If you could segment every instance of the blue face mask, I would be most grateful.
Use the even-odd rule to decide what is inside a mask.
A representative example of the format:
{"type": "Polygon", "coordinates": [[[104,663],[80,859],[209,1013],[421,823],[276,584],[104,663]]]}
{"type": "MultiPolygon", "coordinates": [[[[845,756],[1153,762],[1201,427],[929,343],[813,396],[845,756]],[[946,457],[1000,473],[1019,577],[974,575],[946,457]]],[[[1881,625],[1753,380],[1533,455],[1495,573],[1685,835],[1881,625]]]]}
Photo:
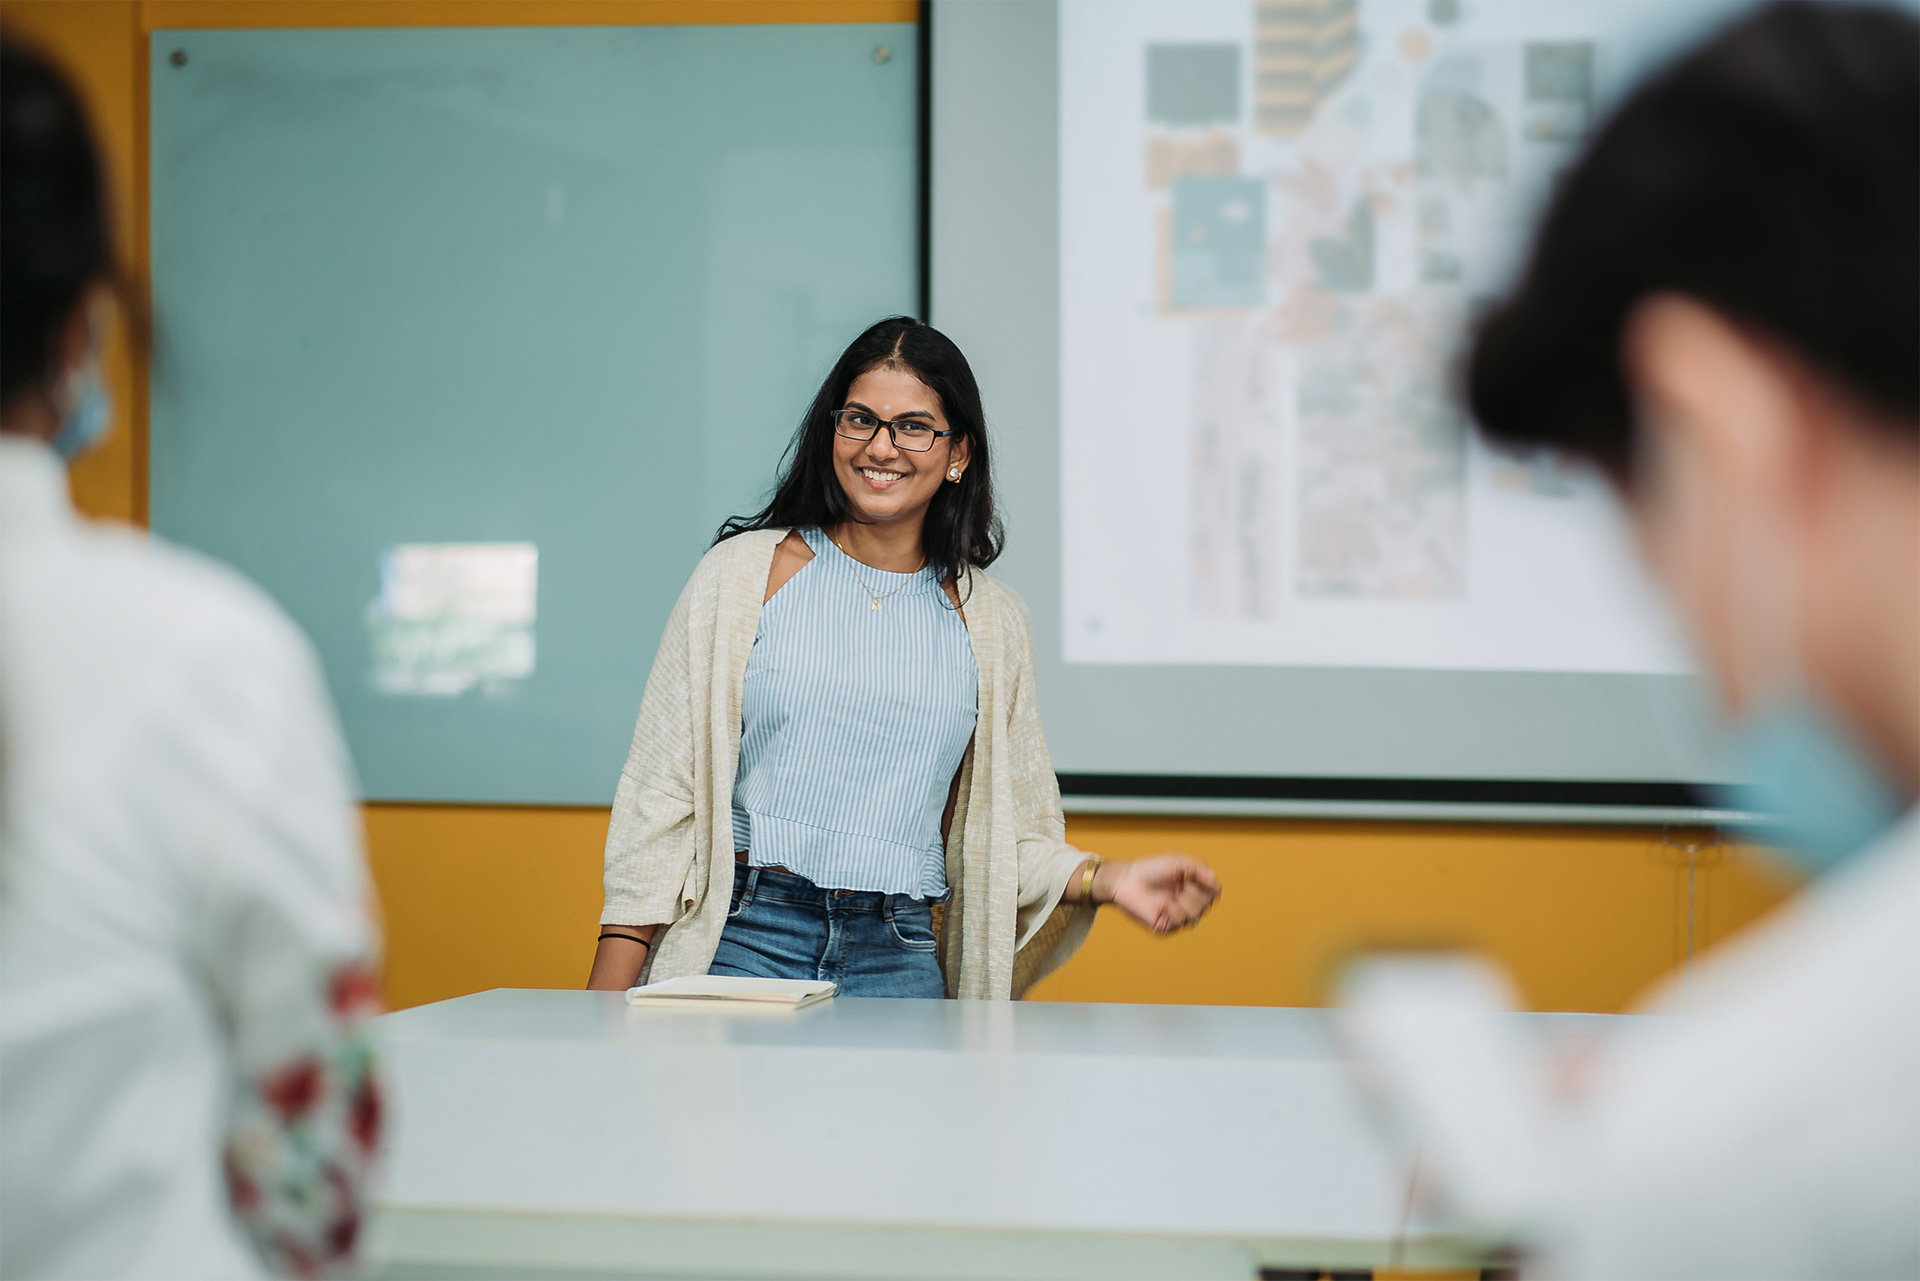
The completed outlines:
{"type": "Polygon", "coordinates": [[[1803,699],[1755,717],[1734,729],[1728,744],[1728,774],[1743,781],[1718,787],[1723,805],[1774,815],[1777,825],[1760,834],[1810,875],[1819,876],[1859,851],[1898,817],[1901,803],[1893,787],[1839,727],[1803,699]]]}
{"type": "Polygon", "coordinates": [[[97,360],[90,359],[82,371],[77,375],[78,389],[50,446],[68,464],[95,444],[104,436],[111,417],[111,401],[102,378],[97,360]]]}

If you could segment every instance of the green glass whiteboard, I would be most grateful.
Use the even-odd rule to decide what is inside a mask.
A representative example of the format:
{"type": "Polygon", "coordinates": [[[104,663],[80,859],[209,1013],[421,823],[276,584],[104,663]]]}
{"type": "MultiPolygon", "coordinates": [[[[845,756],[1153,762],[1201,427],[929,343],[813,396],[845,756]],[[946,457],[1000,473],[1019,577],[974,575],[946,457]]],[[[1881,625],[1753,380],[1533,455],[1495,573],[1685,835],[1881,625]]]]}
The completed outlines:
{"type": "Polygon", "coordinates": [[[676,596],[721,519],[761,503],[786,440],[839,349],[873,319],[914,310],[918,260],[914,29],[908,25],[154,32],[151,47],[151,233],[157,343],[151,378],[151,517],[155,531],[229,561],[266,587],[316,641],[368,799],[606,804],[612,796],[654,649],[676,596]]]}

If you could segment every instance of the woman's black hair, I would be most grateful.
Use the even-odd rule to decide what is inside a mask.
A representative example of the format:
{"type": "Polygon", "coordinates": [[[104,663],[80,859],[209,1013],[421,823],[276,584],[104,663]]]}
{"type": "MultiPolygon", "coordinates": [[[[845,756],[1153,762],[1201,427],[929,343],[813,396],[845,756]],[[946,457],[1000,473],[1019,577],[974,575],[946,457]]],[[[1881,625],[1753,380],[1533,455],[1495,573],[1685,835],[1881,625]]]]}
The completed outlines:
{"type": "Polygon", "coordinates": [[[0,406],[10,402],[18,392],[43,384],[52,373],[62,330],[88,286],[114,276],[103,180],[87,118],[73,87],[46,61],[8,36],[0,36],[0,406]]]}
{"type": "Polygon", "coordinates": [[[989,566],[1000,554],[1005,539],[995,509],[982,402],[973,373],[959,348],[939,330],[907,316],[890,316],[859,334],[840,356],[808,408],[782,460],[782,472],[771,501],[755,515],[731,517],[716,534],[715,543],[751,530],[810,526],[827,527],[859,519],[833,470],[834,412],[844,407],[850,388],[861,375],[880,367],[906,370],[937,395],[954,443],[968,441],[971,456],[959,482],[943,482],[928,509],[922,535],[923,554],[947,581],[957,582],[964,570],[989,566]]]}
{"type": "Polygon", "coordinates": [[[1796,3],[1774,4],[1736,23],[1644,84],[1622,105],[1556,191],[1517,289],[1482,320],[1466,365],[1466,399],[1484,431],[1498,444],[1551,447],[1593,461],[1624,487],[1634,475],[1634,411],[1620,356],[1623,330],[1637,302],[1662,291],[1685,295],[1780,343],[1903,434],[1920,434],[1920,23],[1885,6],[1796,3]]]}

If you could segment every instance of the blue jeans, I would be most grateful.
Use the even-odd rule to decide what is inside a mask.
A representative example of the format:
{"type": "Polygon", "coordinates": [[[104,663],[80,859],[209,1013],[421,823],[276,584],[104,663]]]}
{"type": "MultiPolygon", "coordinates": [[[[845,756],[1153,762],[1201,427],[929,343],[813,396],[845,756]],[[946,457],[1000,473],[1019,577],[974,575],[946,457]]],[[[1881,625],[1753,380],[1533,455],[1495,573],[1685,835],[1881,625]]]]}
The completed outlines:
{"type": "Polygon", "coordinates": [[[842,996],[944,998],[947,992],[936,955],[930,903],[902,894],[824,889],[793,873],[736,864],[730,912],[709,974],[836,981],[842,996]]]}

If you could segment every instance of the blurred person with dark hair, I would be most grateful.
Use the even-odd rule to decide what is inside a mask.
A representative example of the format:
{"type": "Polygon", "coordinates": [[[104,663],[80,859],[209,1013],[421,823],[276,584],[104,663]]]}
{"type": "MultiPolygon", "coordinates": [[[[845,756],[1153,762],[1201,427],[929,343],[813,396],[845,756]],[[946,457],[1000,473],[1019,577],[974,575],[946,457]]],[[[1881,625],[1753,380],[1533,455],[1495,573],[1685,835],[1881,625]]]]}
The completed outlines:
{"type": "Polygon", "coordinates": [[[377,1004],[369,897],[345,755],[310,646],[256,588],[221,566],[131,531],[85,523],[70,507],[63,464],[101,437],[111,416],[97,360],[102,328],[112,319],[115,276],[99,160],[80,103],[67,82],[35,53],[0,39],[0,1276],[13,1277],[233,1277],[330,1274],[352,1266],[380,1129],[380,1099],[367,1023],[377,1004]]]}
{"type": "Polygon", "coordinates": [[[1478,1137],[1509,1102],[1471,1083],[1499,1076],[1503,1057],[1468,1012],[1491,1004],[1488,976],[1449,988],[1444,965],[1386,962],[1363,965],[1345,1025],[1425,1133],[1458,1209],[1543,1248],[1556,1274],[1595,1277],[1920,1277],[1920,814],[1910,808],[1920,790],[1920,24],[1894,9],[1793,3],[1752,13],[1645,83],[1618,109],[1555,193],[1519,284],[1483,318],[1465,373],[1472,411],[1495,444],[1582,458],[1609,476],[1630,510],[1644,558],[1689,631],[1726,716],[1741,806],[1777,814],[1779,847],[1812,877],[1803,895],[1646,1007],[1676,1017],[1630,1026],[1596,1052],[1573,1117],[1539,1123],[1540,1143],[1497,1162],[1478,1137]]]}

